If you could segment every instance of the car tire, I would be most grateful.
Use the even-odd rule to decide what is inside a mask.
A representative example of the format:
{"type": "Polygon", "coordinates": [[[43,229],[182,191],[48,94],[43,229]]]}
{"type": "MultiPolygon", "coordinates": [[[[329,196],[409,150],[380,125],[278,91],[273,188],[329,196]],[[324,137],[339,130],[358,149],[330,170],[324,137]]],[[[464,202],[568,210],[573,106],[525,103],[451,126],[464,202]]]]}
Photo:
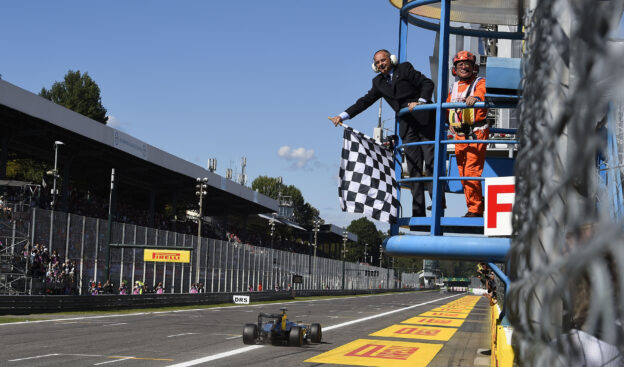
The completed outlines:
{"type": "Polygon", "coordinates": [[[317,323],[315,323],[310,325],[310,338],[311,342],[316,343],[320,343],[322,338],[322,332],[321,325],[317,323]]]}
{"type": "Polygon", "coordinates": [[[251,345],[256,344],[257,338],[257,325],[255,324],[247,324],[244,326],[243,335],[243,343],[251,345]]]}
{"type": "Polygon", "coordinates": [[[302,328],[297,326],[293,326],[290,330],[289,335],[289,343],[291,346],[295,346],[300,347],[303,343],[303,330],[302,328]]]}

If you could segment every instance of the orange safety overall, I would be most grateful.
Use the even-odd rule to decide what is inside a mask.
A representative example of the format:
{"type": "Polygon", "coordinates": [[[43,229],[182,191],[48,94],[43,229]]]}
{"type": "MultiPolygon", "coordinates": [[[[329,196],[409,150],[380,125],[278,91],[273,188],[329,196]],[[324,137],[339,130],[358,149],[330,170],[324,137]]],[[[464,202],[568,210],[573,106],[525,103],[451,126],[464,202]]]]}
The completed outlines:
{"type": "MultiPolygon", "coordinates": [[[[459,173],[461,177],[481,177],[483,170],[485,161],[487,144],[483,143],[472,143],[470,144],[455,144],[455,153],[457,161],[459,173]]],[[[479,140],[486,140],[489,136],[489,126],[485,121],[487,114],[487,109],[483,108],[479,108],[472,111],[464,109],[449,110],[449,121],[461,122],[465,112],[472,112],[465,117],[470,116],[472,121],[463,124],[463,126],[468,125],[472,134],[468,139],[479,140]]],[[[447,98],[447,102],[464,102],[467,97],[471,95],[477,97],[483,102],[485,99],[485,79],[475,77],[467,81],[460,80],[454,83],[453,88],[447,98]]],[[[467,204],[468,212],[482,215],[484,210],[484,204],[481,181],[469,180],[461,180],[467,204]]],[[[454,140],[467,140],[466,134],[455,129],[454,140]]]]}

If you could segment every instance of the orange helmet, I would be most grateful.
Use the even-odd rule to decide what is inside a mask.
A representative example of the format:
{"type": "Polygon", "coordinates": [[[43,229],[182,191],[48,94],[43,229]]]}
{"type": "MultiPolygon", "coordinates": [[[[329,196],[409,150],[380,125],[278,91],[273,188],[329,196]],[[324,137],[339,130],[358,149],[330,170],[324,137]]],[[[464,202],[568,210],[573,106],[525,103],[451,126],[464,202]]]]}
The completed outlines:
{"type": "Polygon", "coordinates": [[[473,65],[477,64],[476,63],[476,57],[475,55],[468,51],[460,51],[454,56],[453,61],[453,65],[460,61],[465,61],[467,60],[472,61],[473,65]]]}

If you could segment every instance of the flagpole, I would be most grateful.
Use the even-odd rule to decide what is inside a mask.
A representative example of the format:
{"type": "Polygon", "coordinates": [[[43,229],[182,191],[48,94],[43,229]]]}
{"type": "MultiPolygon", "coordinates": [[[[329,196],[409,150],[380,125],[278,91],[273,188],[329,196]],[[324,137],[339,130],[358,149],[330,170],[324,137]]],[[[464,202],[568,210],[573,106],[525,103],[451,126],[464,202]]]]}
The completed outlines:
{"type": "MultiPolygon", "coordinates": [[[[351,128],[348,125],[343,122],[341,122],[338,124],[344,128],[351,128]]],[[[331,122],[331,117],[329,117],[328,118],[331,122]]],[[[334,125],[337,126],[339,125],[334,125]]],[[[332,122],[333,124],[333,121],[332,122]]]]}

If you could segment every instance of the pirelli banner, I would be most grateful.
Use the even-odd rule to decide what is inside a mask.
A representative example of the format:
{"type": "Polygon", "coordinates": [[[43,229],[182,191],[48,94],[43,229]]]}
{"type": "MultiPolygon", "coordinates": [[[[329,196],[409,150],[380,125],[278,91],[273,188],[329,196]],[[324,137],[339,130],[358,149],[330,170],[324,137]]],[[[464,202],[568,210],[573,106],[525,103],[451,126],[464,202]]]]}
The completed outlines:
{"type": "Polygon", "coordinates": [[[154,262],[167,262],[186,263],[190,263],[190,251],[186,250],[162,250],[144,249],[144,261],[147,262],[149,261],[154,262]]]}

